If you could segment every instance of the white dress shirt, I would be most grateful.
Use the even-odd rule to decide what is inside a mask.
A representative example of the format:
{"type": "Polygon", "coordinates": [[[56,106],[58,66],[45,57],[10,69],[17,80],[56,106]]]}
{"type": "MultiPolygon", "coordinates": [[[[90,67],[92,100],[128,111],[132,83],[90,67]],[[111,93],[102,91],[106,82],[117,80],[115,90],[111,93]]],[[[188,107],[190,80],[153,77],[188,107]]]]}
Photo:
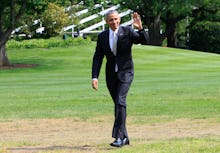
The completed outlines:
{"type": "MultiPolygon", "coordinates": [[[[117,46],[116,49],[115,54],[113,49],[113,45],[114,41],[113,43],[114,39],[114,35],[116,35],[116,42],[118,40],[117,33],[118,33],[118,29],[117,29],[114,31],[112,31],[109,27],[109,42],[111,50],[116,57],[117,50],[117,46]]],[[[118,67],[116,63],[115,68],[115,72],[119,71],[118,70],[118,67]]]]}
{"type": "Polygon", "coordinates": [[[113,45],[114,41],[113,43],[114,39],[114,33],[117,37],[118,29],[117,29],[114,31],[109,28],[109,42],[112,53],[113,51],[113,45]]]}

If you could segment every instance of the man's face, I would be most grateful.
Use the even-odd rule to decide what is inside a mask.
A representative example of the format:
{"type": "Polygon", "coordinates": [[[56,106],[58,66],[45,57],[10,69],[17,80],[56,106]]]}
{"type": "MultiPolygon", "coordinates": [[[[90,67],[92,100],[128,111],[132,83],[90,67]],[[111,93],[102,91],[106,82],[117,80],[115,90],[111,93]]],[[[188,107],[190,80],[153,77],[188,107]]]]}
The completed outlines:
{"type": "Polygon", "coordinates": [[[114,31],[119,27],[120,23],[120,17],[118,13],[114,13],[110,14],[106,20],[106,22],[113,31],[114,31]]]}

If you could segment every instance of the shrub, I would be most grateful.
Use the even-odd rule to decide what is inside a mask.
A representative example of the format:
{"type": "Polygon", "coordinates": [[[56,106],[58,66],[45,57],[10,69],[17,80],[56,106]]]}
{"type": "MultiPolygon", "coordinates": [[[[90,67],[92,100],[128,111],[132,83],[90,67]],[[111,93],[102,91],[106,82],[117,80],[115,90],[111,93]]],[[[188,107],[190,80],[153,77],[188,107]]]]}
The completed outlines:
{"type": "Polygon", "coordinates": [[[7,46],[7,48],[17,48],[15,49],[24,48],[44,48],[61,47],[65,47],[78,45],[83,44],[87,44],[91,42],[90,38],[85,39],[81,37],[73,38],[70,37],[66,39],[65,40],[60,38],[41,39],[34,39],[19,41],[13,40],[13,39],[8,41],[7,46]]]}
{"type": "Polygon", "coordinates": [[[209,52],[220,53],[220,22],[204,21],[200,21],[202,22],[197,22],[195,25],[190,28],[190,44],[189,44],[191,49],[204,51],[209,52]]]}

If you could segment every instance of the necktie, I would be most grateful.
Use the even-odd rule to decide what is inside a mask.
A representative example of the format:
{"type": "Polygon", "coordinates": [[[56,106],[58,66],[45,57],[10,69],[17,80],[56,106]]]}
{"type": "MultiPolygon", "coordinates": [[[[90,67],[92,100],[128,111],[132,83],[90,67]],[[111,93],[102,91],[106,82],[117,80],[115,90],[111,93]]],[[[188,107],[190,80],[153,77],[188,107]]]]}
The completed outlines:
{"type": "MultiPolygon", "coordinates": [[[[117,40],[118,38],[116,33],[114,31],[113,36],[113,46],[112,51],[115,56],[116,56],[117,52],[117,40]]],[[[115,72],[119,71],[118,70],[118,66],[119,65],[115,64],[115,72]]]]}
{"type": "Polygon", "coordinates": [[[112,50],[114,55],[116,56],[117,52],[117,35],[114,31],[113,36],[113,50],[112,50]]]}

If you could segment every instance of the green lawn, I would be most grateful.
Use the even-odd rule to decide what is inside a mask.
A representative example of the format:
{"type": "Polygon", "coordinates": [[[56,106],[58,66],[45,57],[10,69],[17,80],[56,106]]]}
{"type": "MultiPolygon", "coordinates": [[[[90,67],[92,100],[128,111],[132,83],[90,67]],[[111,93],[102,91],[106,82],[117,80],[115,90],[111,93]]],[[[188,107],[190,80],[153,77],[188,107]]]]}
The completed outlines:
{"type": "Polygon", "coordinates": [[[114,150],[109,153],[219,153],[220,151],[220,149],[219,140],[211,139],[195,139],[189,138],[187,139],[179,139],[171,140],[163,142],[159,142],[151,144],[147,144],[139,145],[138,147],[130,148],[124,148],[120,150],[114,150]]]}
{"type": "MultiPolygon", "coordinates": [[[[113,116],[113,104],[105,85],[104,64],[101,72],[98,92],[92,90],[91,85],[91,62],[95,47],[95,42],[89,45],[76,46],[65,48],[37,49],[8,49],[8,55],[12,63],[20,63],[37,64],[38,66],[33,68],[17,69],[0,70],[0,121],[3,122],[7,120],[43,118],[65,118],[78,117],[85,120],[95,116],[113,116]]],[[[195,119],[204,119],[213,118],[220,121],[220,55],[207,53],[161,47],[145,46],[135,45],[133,55],[135,67],[135,77],[127,99],[128,107],[128,116],[137,118],[132,122],[140,124],[149,124],[169,121],[182,118],[195,119]]],[[[143,148],[151,149],[152,153],[180,153],[191,153],[220,152],[219,143],[219,138],[210,141],[206,139],[198,140],[187,140],[183,139],[177,141],[173,140],[142,145],[132,148],[126,148],[125,152],[143,152],[143,148]],[[200,150],[200,145],[210,142],[215,147],[210,150],[209,145],[204,145],[204,150],[200,150]],[[182,142],[189,146],[190,151],[184,150],[181,146],[182,142]],[[172,147],[167,147],[168,143],[178,148],[174,152],[172,147]],[[191,149],[191,141],[195,142],[194,151],[191,149]],[[163,151],[164,147],[168,149],[163,151]]],[[[123,152],[125,151],[120,149],[116,152],[123,152]]]]}
{"type": "MultiPolygon", "coordinates": [[[[0,107],[0,119],[31,118],[46,118],[79,117],[86,118],[96,115],[111,115],[113,110],[111,99],[106,88],[104,76],[104,65],[100,77],[100,85],[99,92],[94,92],[91,87],[91,62],[95,46],[93,45],[76,46],[68,48],[38,49],[12,50],[7,51],[12,63],[33,63],[39,65],[33,68],[21,69],[0,70],[0,96],[1,100],[0,107]]],[[[165,116],[170,119],[183,118],[220,118],[220,55],[167,48],[147,46],[134,46],[134,52],[133,52],[135,67],[135,78],[128,96],[128,107],[129,115],[140,116],[165,116]]]]}

